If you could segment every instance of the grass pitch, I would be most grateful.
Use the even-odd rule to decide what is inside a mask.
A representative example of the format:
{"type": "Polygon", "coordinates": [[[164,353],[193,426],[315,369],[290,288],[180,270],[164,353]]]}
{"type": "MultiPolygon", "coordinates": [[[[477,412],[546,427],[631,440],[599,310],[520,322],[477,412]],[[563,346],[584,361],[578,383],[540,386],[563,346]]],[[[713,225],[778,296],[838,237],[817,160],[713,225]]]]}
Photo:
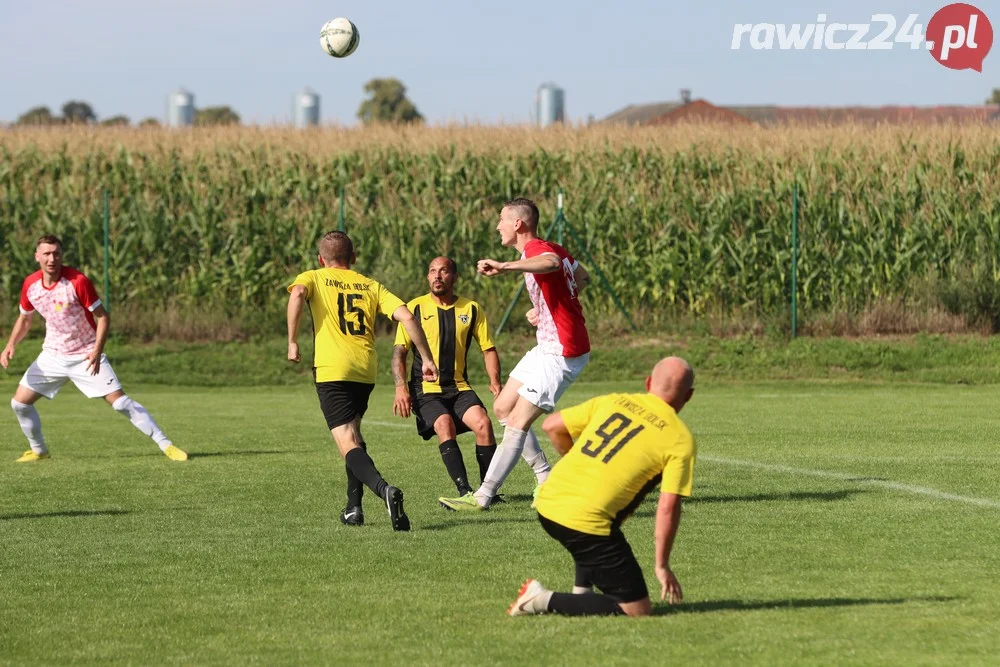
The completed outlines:
{"type": "MultiPolygon", "coordinates": [[[[26,446],[10,412],[0,418],[0,663],[127,662],[131,663],[522,664],[804,664],[988,664],[1000,653],[1000,551],[996,387],[806,383],[712,385],[703,382],[683,415],[699,442],[694,497],[686,505],[673,562],[687,600],[648,619],[507,618],[504,613],[524,577],[564,591],[572,585],[571,559],[539,527],[530,506],[531,474],[522,464],[504,486],[510,503],[476,516],[449,514],[437,506],[435,497],[454,493],[435,446],[414,436],[412,423],[391,417],[391,393],[384,385],[375,391],[364,431],[374,459],[387,480],[404,488],[413,533],[392,534],[384,507],[366,494],[364,528],[343,528],[336,517],[343,504],[343,466],[328,436],[311,386],[229,390],[127,386],[193,459],[174,464],[102,402],[85,400],[72,387],[40,409],[53,460],[27,466],[12,463],[26,446]]],[[[625,527],[653,590],[653,502],[650,498],[625,527]]],[[[563,401],[564,406],[604,391],[639,389],[635,384],[578,384],[563,401]]],[[[469,435],[460,438],[470,475],[478,478],[469,435]]],[[[7,377],[0,391],[12,392],[16,378],[7,377]]]]}

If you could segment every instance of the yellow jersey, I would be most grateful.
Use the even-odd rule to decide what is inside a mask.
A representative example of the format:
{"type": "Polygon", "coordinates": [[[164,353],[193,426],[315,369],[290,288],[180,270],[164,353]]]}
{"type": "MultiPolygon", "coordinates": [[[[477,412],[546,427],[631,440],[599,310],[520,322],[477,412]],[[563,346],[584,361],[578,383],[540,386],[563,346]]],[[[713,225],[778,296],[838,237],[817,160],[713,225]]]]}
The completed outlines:
{"type": "Polygon", "coordinates": [[[439,379],[432,383],[423,381],[421,369],[422,359],[402,325],[397,326],[395,345],[407,347],[413,355],[411,383],[421,382],[423,393],[440,393],[446,389],[455,389],[459,391],[471,390],[466,367],[468,351],[474,338],[482,351],[495,348],[482,307],[476,302],[459,296],[451,306],[439,306],[430,293],[410,301],[407,305],[422,327],[439,370],[439,379]]]}
{"type": "Polygon", "coordinates": [[[395,310],[405,304],[378,282],[349,269],[325,268],[301,273],[288,288],[289,292],[297,285],[304,286],[312,317],[315,340],[314,365],[316,382],[337,381],[348,381],[375,384],[377,369],[377,357],[374,342],[374,321],[378,311],[390,319],[395,310]]]}
{"type": "Polygon", "coordinates": [[[547,519],[581,532],[596,535],[607,535],[635,510],[649,492],[659,483],[663,492],[690,497],[696,450],[693,437],[671,406],[652,394],[610,394],[592,399],[580,405],[561,411],[563,421],[575,443],[574,447],[555,465],[545,483],[541,485],[535,505],[538,512],[547,519]]]}

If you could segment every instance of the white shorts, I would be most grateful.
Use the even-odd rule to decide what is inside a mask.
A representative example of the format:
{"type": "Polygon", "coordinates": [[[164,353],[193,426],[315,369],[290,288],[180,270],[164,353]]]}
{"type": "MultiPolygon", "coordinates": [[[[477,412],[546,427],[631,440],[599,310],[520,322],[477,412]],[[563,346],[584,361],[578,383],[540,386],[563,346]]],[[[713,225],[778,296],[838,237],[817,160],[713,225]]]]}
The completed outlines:
{"type": "Polygon", "coordinates": [[[91,375],[87,367],[87,359],[65,359],[43,351],[29,367],[21,379],[19,384],[49,399],[53,399],[67,381],[71,381],[87,398],[96,398],[103,397],[122,388],[120,383],[106,356],[102,354],[100,360],[100,369],[97,375],[91,375]]]}
{"type": "Polygon", "coordinates": [[[589,360],[589,353],[575,357],[565,357],[558,355],[543,353],[537,345],[527,353],[510,373],[510,377],[522,383],[517,393],[534,405],[547,412],[551,412],[562,395],[578,377],[589,360]]]}

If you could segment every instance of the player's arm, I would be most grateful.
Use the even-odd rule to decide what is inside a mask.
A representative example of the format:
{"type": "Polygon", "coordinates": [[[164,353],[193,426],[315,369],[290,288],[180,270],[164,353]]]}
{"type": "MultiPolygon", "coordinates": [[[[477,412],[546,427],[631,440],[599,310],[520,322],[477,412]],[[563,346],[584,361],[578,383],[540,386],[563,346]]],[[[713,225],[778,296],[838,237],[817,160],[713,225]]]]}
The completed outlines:
{"type": "Polygon", "coordinates": [[[574,443],[573,438],[563,419],[561,412],[555,412],[544,420],[542,427],[551,442],[556,450],[560,455],[564,455],[569,452],[574,443]]]}
{"type": "Polygon", "coordinates": [[[287,308],[288,360],[298,364],[301,359],[298,341],[298,333],[309,288],[303,285],[297,284],[291,286],[287,308]]]}
{"type": "Polygon", "coordinates": [[[405,305],[400,305],[392,314],[393,319],[400,323],[422,357],[422,371],[424,379],[429,382],[435,381],[438,376],[438,370],[422,327],[418,323],[411,312],[405,305]]]}
{"type": "Polygon", "coordinates": [[[483,350],[484,361],[489,381],[489,389],[493,397],[496,398],[502,389],[501,374],[502,376],[499,354],[495,348],[483,350]]]}
{"type": "Polygon", "coordinates": [[[555,413],[546,418],[542,427],[555,449],[562,455],[568,453],[573,446],[575,440],[579,438],[592,419],[602,397],[597,397],[580,404],[555,413]]]}
{"type": "Polygon", "coordinates": [[[110,315],[102,305],[98,305],[92,312],[96,325],[96,340],[94,348],[87,356],[87,370],[93,375],[99,374],[100,368],[100,359],[105,347],[110,327],[110,315]]]}
{"type": "Polygon", "coordinates": [[[682,496],[671,493],[661,493],[656,513],[655,532],[655,573],[661,584],[661,600],[667,600],[672,604],[676,602],[681,602],[683,598],[681,586],[670,568],[669,562],[670,556],[681,518],[682,496]]]}
{"type": "Polygon", "coordinates": [[[480,260],[477,265],[477,269],[480,274],[487,276],[494,276],[506,272],[523,272],[537,274],[551,273],[561,269],[561,259],[554,253],[544,253],[540,255],[508,262],[502,262],[491,259],[480,260]]]}
{"type": "Polygon", "coordinates": [[[588,271],[581,265],[577,262],[575,265],[573,273],[574,279],[578,293],[585,289],[591,283],[591,277],[588,271]]]}
{"type": "Polygon", "coordinates": [[[14,324],[9,338],[2,352],[0,352],[0,364],[4,369],[8,368],[10,361],[14,356],[16,350],[16,346],[23,340],[30,330],[34,311],[20,313],[14,324]]]}
{"type": "Polygon", "coordinates": [[[398,344],[394,346],[391,366],[395,387],[395,397],[393,407],[393,413],[403,418],[408,418],[410,414],[410,394],[405,380],[406,374],[406,366],[408,355],[408,350],[407,346],[398,344]]]}

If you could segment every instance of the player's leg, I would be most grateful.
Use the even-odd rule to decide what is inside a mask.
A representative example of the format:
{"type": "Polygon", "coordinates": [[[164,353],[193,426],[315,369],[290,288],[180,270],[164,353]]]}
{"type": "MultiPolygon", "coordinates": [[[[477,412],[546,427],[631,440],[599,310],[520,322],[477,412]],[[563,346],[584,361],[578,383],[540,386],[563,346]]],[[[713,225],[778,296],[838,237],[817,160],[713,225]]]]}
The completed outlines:
{"type": "MultiPolygon", "coordinates": [[[[347,504],[341,513],[340,518],[341,522],[346,525],[359,526],[363,525],[364,521],[362,506],[364,483],[354,475],[350,468],[345,461],[345,472],[347,480],[346,492],[347,496],[347,504]]],[[[363,439],[358,443],[361,449],[367,452],[367,445],[362,436],[359,436],[363,439]]]]}
{"type": "Polygon", "coordinates": [[[474,496],[481,507],[487,507],[502,484],[516,465],[522,454],[531,424],[545,411],[521,395],[508,415],[502,441],[489,467],[485,480],[474,496]]]}
{"type": "MultiPolygon", "coordinates": [[[[361,415],[357,415],[350,423],[339,425],[331,429],[332,436],[347,466],[349,473],[359,480],[385,502],[389,513],[393,529],[397,531],[409,531],[410,522],[403,508],[403,494],[401,490],[391,485],[382,477],[365,448],[361,446],[362,440],[360,432],[361,415]]],[[[346,507],[341,520],[351,512],[352,508],[346,507]]]]}
{"type": "Polygon", "coordinates": [[[418,434],[426,440],[436,435],[439,443],[439,451],[447,472],[449,476],[455,484],[460,496],[471,492],[464,460],[456,439],[458,434],[454,414],[455,394],[447,395],[443,393],[425,394],[416,387],[411,395],[416,418],[418,434]]]}
{"type": "MultiPolygon", "coordinates": [[[[527,433],[515,424],[530,425],[543,411],[522,396],[518,396],[513,408],[508,414],[503,439],[489,465],[483,482],[472,498],[439,498],[440,504],[446,508],[459,511],[470,510],[479,510],[489,506],[506,478],[516,465],[521,456],[527,433]]],[[[508,391],[506,386],[503,391],[508,391]]]]}
{"type": "MultiPolygon", "coordinates": [[[[539,485],[546,480],[550,467],[542,451],[538,440],[530,424],[527,429],[523,447],[521,451],[521,455],[534,471],[539,485]]],[[[511,377],[494,404],[494,412],[499,422],[505,427],[508,423],[507,418],[515,406],[519,397],[518,392],[522,386],[521,382],[511,377]]],[[[492,453],[489,460],[492,461],[492,453]]]]}
{"type": "Polygon", "coordinates": [[[593,592],[593,586],[588,569],[576,564],[575,571],[574,584],[572,592],[575,594],[581,594],[593,592]]]}
{"type": "Polygon", "coordinates": [[[172,443],[163,432],[145,407],[127,395],[121,388],[103,396],[104,400],[119,414],[126,418],[142,433],[151,439],[167,457],[174,461],[182,462],[188,459],[187,453],[172,443]]]}
{"type": "Polygon", "coordinates": [[[521,588],[517,598],[507,611],[512,616],[533,614],[556,613],[572,616],[612,615],[644,616],[652,613],[652,606],[641,569],[621,531],[615,527],[610,536],[598,536],[581,533],[538,516],[547,533],[562,544],[573,557],[578,573],[582,570],[604,594],[581,592],[561,593],[548,590],[536,580],[530,578],[521,588]]]}
{"type": "Polygon", "coordinates": [[[485,480],[488,469],[497,449],[495,436],[493,430],[493,425],[484,407],[480,405],[473,405],[464,411],[460,418],[474,434],[476,443],[476,455],[481,482],[485,480]]]}
{"type": "Polygon", "coordinates": [[[42,432],[40,416],[34,404],[42,397],[52,399],[70,378],[64,362],[46,353],[42,352],[32,363],[22,377],[10,403],[21,429],[28,441],[30,449],[21,455],[17,462],[32,462],[50,458],[42,432]]]}
{"type": "MultiPolygon", "coordinates": [[[[400,489],[387,483],[375,466],[374,462],[364,447],[360,429],[361,420],[368,407],[368,401],[374,385],[355,382],[317,382],[317,390],[322,408],[334,441],[347,466],[348,472],[370,489],[386,503],[393,529],[399,531],[410,530],[410,522],[403,508],[403,494],[400,489]]],[[[349,505],[345,513],[352,509],[349,505]]]]}
{"type": "Polygon", "coordinates": [[[494,400],[494,414],[499,422],[505,426],[507,418],[516,404],[519,397],[519,391],[523,385],[521,381],[511,375],[507,382],[503,387],[500,393],[494,400]]]}
{"type": "Polygon", "coordinates": [[[151,439],[168,458],[175,461],[187,461],[187,454],[168,439],[145,407],[131,398],[123,391],[122,386],[107,357],[102,354],[97,375],[92,375],[86,360],[74,362],[69,371],[70,378],[76,387],[88,398],[102,398],[119,414],[125,417],[142,433],[151,439]]]}
{"type": "Polygon", "coordinates": [[[43,395],[19,384],[10,403],[21,429],[28,441],[30,449],[22,454],[16,461],[21,462],[31,462],[49,458],[48,452],[42,432],[40,416],[34,405],[43,395]]]}
{"type": "Polygon", "coordinates": [[[468,479],[468,474],[461,451],[456,440],[457,434],[454,420],[452,414],[442,414],[434,422],[433,427],[439,441],[439,451],[449,476],[455,484],[459,495],[464,495],[472,492],[468,479]]]}

